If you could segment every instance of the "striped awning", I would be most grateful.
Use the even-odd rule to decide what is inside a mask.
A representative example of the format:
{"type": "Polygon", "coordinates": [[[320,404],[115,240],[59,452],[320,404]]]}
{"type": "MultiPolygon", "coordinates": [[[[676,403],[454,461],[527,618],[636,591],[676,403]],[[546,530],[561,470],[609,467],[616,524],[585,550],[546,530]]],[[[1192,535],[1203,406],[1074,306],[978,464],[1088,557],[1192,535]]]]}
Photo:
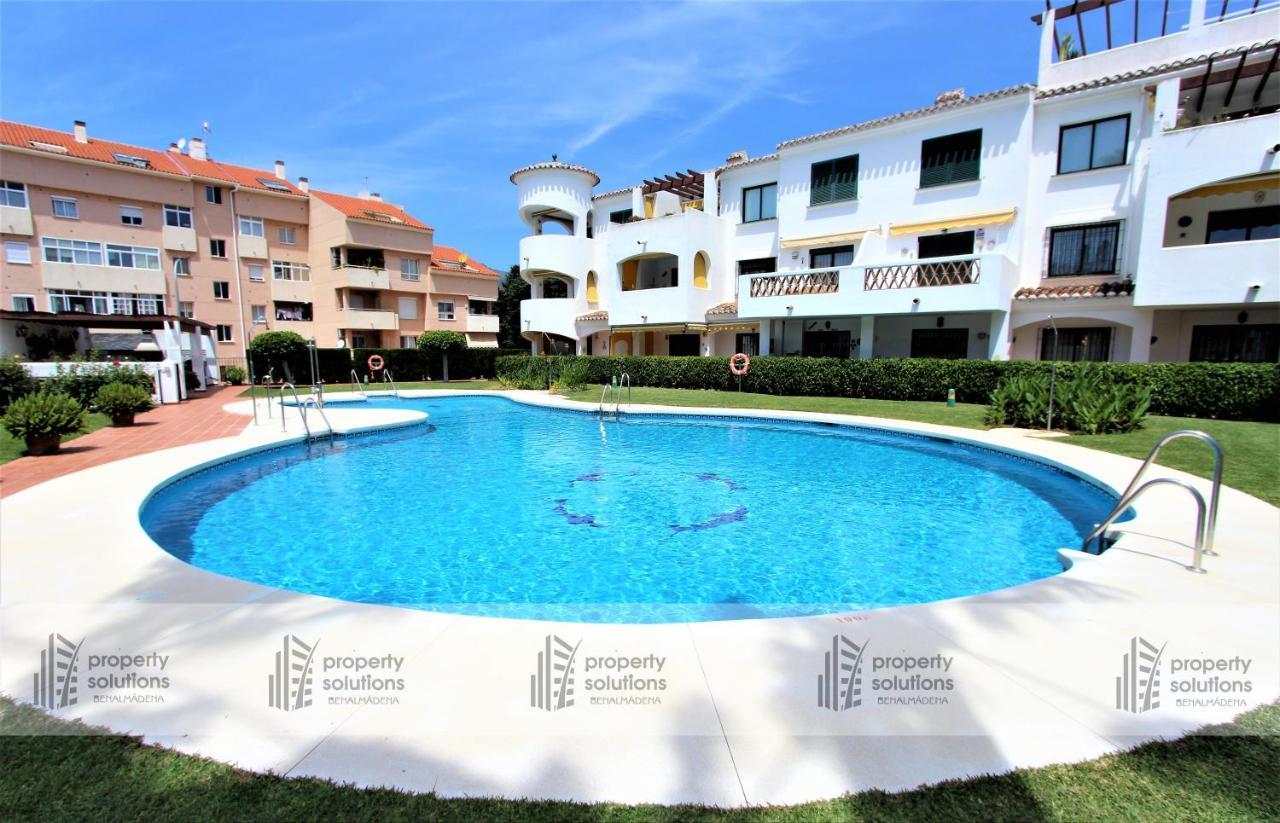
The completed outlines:
{"type": "Polygon", "coordinates": [[[890,223],[890,235],[914,234],[961,228],[977,227],[1002,224],[1012,222],[1018,213],[1016,207],[1003,210],[965,214],[947,218],[899,223],[890,223]]]}
{"type": "Polygon", "coordinates": [[[1170,200],[1179,200],[1264,190],[1280,186],[1280,174],[1272,173],[1218,183],[1199,187],[1173,196],[1170,200]]]}
{"type": "Polygon", "coordinates": [[[879,225],[844,233],[785,239],[780,242],[780,247],[784,249],[805,248],[837,244],[859,242],[867,233],[879,233],[879,225]]]}

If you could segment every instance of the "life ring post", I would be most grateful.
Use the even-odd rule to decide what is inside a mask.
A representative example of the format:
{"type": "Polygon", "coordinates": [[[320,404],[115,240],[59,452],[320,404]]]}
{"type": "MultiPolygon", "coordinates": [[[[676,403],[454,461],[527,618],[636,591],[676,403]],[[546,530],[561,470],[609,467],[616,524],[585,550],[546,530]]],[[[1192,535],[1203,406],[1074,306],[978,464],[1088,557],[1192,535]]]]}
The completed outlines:
{"type": "Polygon", "coordinates": [[[367,359],[367,364],[371,372],[383,369],[384,365],[384,360],[381,355],[373,354],[367,359]]]}

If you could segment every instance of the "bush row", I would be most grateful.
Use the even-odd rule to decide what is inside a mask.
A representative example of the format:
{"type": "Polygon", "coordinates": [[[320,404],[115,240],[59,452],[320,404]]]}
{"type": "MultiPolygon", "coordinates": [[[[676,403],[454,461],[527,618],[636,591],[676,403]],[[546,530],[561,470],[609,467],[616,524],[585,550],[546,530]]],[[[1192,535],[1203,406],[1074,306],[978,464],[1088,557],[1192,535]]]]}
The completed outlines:
{"type": "MultiPolygon", "coordinates": [[[[900,400],[942,400],[953,387],[960,402],[986,404],[1002,379],[1019,375],[1050,374],[1051,362],[918,359],[847,359],[763,356],[753,358],[749,374],[741,382],[742,391],[777,395],[828,396],[900,400]]],[[[1152,414],[1228,419],[1280,421],[1280,364],[1172,362],[1168,363],[1095,363],[1115,383],[1150,389],[1152,414]]],[[[586,383],[605,383],[614,375],[627,372],[634,386],[726,390],[738,388],[726,357],[584,356],[555,358],[499,358],[496,376],[512,385],[536,382],[536,375],[546,373],[548,359],[555,374],[571,359],[586,362],[586,383]]],[[[1058,380],[1071,379],[1084,364],[1057,363],[1058,380]]]]}
{"type": "MultiPolygon", "coordinates": [[[[359,348],[352,350],[354,362],[348,369],[355,368],[362,381],[371,373],[367,362],[372,355],[380,355],[383,359],[385,368],[391,370],[394,379],[399,382],[443,379],[443,361],[441,355],[414,349],[359,348]]],[[[493,378],[496,374],[495,361],[499,358],[529,358],[529,351],[491,348],[471,348],[449,354],[450,380],[477,378],[493,378]]]]}
{"type": "MultiPolygon", "coordinates": [[[[314,382],[308,353],[305,351],[285,358],[270,358],[258,352],[251,352],[254,381],[260,384],[271,368],[273,383],[285,380],[300,384],[314,382]]],[[[350,380],[350,372],[353,367],[351,350],[343,348],[316,348],[320,380],[326,383],[344,382],[350,380]]]]}

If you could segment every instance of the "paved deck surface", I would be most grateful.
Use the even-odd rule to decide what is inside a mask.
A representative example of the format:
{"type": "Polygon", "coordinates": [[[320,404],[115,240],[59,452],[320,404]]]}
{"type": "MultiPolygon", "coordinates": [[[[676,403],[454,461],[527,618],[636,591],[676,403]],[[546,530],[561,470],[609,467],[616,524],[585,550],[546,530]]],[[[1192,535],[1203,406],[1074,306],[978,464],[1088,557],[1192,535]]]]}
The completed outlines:
{"type": "Polygon", "coordinates": [[[223,405],[232,400],[242,389],[231,387],[216,387],[180,404],[164,405],[137,417],[135,426],[127,428],[104,428],[65,443],[57,454],[38,457],[23,457],[0,466],[0,497],[5,497],[46,481],[92,467],[156,451],[240,434],[246,427],[245,417],[223,411],[223,405]]]}

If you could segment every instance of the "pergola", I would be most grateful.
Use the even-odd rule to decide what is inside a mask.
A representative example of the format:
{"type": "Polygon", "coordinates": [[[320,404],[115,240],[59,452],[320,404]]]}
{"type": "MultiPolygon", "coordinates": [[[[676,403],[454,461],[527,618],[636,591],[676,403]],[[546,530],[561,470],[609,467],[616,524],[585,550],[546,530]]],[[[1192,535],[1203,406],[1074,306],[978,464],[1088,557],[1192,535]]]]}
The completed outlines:
{"type": "Polygon", "coordinates": [[[687,200],[699,200],[703,198],[704,192],[704,175],[689,168],[684,172],[644,181],[642,190],[645,195],[653,194],[660,191],[670,191],[687,200]]]}

